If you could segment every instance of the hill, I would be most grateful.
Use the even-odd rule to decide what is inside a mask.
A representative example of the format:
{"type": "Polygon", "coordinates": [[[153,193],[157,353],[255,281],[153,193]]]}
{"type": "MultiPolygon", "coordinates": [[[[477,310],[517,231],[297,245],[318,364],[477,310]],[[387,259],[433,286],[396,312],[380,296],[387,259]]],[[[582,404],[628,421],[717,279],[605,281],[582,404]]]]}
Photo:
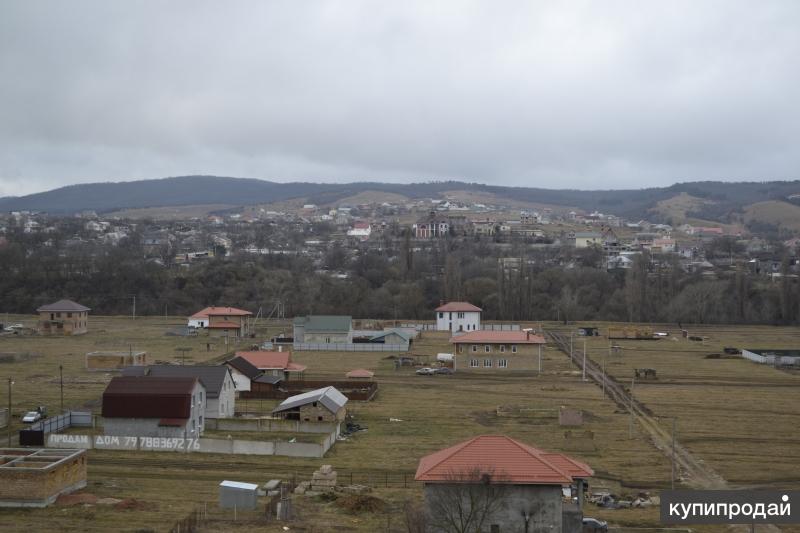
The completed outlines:
{"type": "Polygon", "coordinates": [[[453,181],[437,181],[422,183],[395,183],[357,182],[340,184],[300,182],[280,183],[265,180],[211,176],[183,176],[140,181],[70,185],[49,191],[25,196],[0,198],[0,211],[33,210],[61,214],[92,210],[104,213],[129,209],[211,205],[248,206],[296,199],[320,205],[365,198],[364,192],[369,191],[369,199],[376,199],[384,195],[389,199],[443,198],[457,191],[461,196],[492,198],[512,204],[522,202],[532,205],[560,206],[591,211],[595,210],[631,218],[655,215],[667,220],[678,208],[683,218],[697,218],[725,223],[741,218],[746,206],[759,202],[782,200],[800,192],[800,181],[748,182],[741,183],[707,182],[678,183],[668,187],[633,190],[597,190],[591,191],[521,187],[510,187],[453,181]]]}
{"type": "Polygon", "coordinates": [[[744,221],[749,224],[754,222],[776,226],[794,232],[800,232],[800,207],[791,203],[780,201],[765,201],[755,203],[746,207],[744,215],[744,221]]]}

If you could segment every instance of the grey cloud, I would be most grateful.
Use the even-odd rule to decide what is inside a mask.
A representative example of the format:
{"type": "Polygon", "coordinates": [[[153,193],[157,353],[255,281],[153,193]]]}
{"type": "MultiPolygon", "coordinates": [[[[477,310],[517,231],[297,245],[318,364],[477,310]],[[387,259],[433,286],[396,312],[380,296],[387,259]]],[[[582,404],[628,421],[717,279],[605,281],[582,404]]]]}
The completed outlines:
{"type": "Polygon", "coordinates": [[[4,2],[0,24],[0,194],[21,194],[76,182],[145,178],[195,173],[325,181],[453,178],[513,185],[592,188],[661,185],[688,179],[797,179],[800,114],[795,95],[799,94],[800,4],[794,1],[558,2],[266,2],[89,2],[31,1],[4,2]]]}

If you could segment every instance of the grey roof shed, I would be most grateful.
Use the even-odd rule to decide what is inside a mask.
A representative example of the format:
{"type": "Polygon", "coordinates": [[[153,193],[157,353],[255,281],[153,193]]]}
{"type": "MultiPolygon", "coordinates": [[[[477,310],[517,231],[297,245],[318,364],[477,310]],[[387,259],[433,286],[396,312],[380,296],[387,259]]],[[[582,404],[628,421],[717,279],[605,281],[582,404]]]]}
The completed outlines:
{"type": "Polygon", "coordinates": [[[338,412],[348,401],[347,397],[345,396],[333,386],[323,388],[289,397],[276,407],[272,412],[277,413],[292,409],[315,402],[319,402],[330,411],[334,413],[338,412]]]}
{"type": "Polygon", "coordinates": [[[219,507],[224,508],[249,509],[255,509],[257,504],[258,488],[258,484],[254,484],[225,480],[219,484],[219,507]]]}

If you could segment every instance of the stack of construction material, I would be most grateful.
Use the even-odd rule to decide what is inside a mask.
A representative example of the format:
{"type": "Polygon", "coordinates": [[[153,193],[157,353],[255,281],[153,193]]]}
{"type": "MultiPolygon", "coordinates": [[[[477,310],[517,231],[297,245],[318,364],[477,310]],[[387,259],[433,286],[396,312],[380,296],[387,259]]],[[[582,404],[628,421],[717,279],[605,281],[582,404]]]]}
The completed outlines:
{"type": "Polygon", "coordinates": [[[313,492],[327,493],[335,491],[337,483],[337,473],[333,469],[331,465],[324,465],[318,470],[313,473],[310,487],[313,492]]]}

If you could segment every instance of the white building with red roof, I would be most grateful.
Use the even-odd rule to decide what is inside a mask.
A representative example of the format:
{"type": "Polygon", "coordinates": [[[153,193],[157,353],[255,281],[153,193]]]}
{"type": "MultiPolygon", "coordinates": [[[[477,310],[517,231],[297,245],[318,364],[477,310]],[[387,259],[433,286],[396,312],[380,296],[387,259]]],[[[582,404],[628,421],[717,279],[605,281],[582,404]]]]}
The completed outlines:
{"type": "Polygon", "coordinates": [[[193,328],[200,328],[210,330],[217,330],[225,335],[230,334],[230,336],[242,336],[246,335],[249,329],[249,319],[253,314],[248,311],[231,307],[224,307],[212,306],[204,309],[190,316],[188,320],[188,327],[193,328]]]}
{"type": "Polygon", "coordinates": [[[353,237],[357,237],[365,240],[370,237],[372,231],[370,222],[358,221],[353,224],[353,226],[348,230],[347,235],[353,237]]]}
{"type": "Polygon", "coordinates": [[[433,531],[447,530],[439,521],[453,518],[452,513],[471,514],[483,522],[474,524],[475,531],[551,531],[580,532],[582,525],[582,504],[585,485],[594,472],[588,465],[562,454],[547,452],[503,435],[481,435],[424,457],[420,461],[414,480],[424,483],[425,500],[433,531]],[[577,505],[562,502],[566,488],[577,497],[577,505]],[[469,506],[482,506],[478,510],[469,506]]]}
{"type": "Polygon", "coordinates": [[[481,329],[481,315],[482,309],[468,302],[453,301],[442,305],[435,309],[436,315],[437,331],[449,331],[452,333],[476,331],[481,329]]]}

